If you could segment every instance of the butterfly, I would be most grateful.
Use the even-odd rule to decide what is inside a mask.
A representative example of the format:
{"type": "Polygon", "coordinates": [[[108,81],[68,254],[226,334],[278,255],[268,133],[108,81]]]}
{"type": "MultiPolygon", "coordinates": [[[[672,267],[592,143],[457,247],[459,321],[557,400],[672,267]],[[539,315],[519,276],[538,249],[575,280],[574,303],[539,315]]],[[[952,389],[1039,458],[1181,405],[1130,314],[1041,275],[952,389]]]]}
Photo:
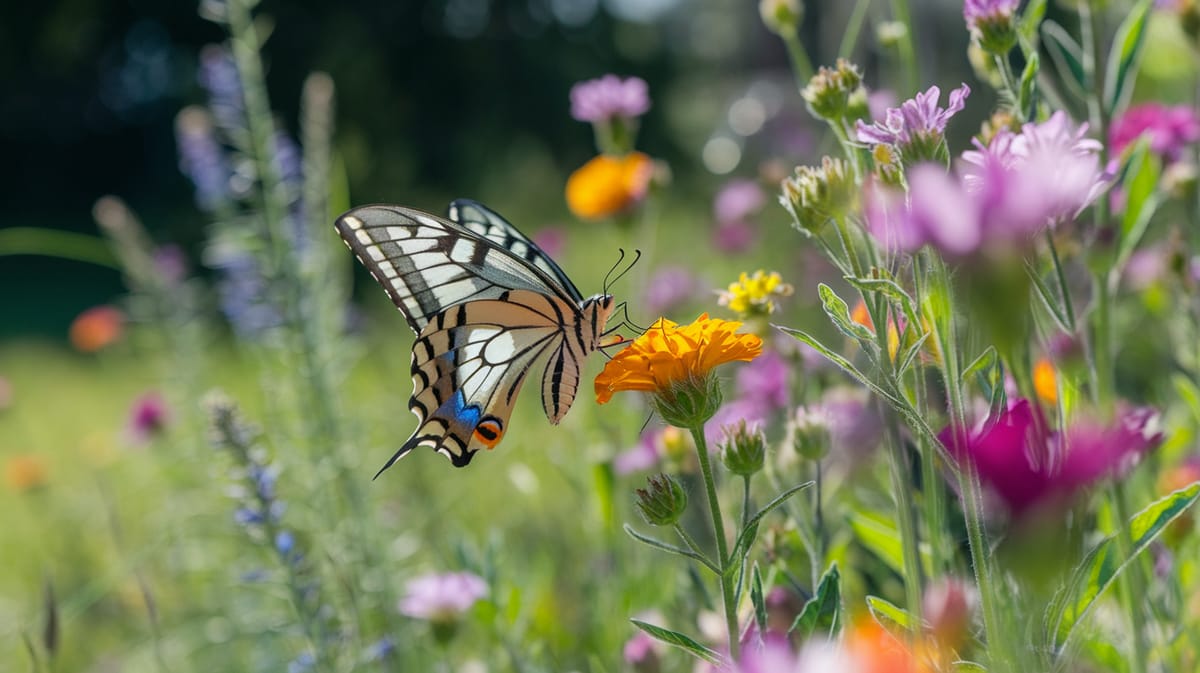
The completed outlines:
{"type": "Polygon", "coordinates": [[[408,406],[418,419],[417,429],[375,476],[418,446],[427,446],[446,456],[457,467],[465,467],[479,449],[493,449],[505,435],[516,398],[532,367],[545,361],[541,394],[544,413],[556,425],[568,411],[576,396],[582,363],[589,354],[599,349],[607,321],[614,309],[614,296],[604,293],[584,298],[560,267],[532,241],[494,211],[475,201],[461,199],[450,202],[446,219],[405,206],[380,204],[357,207],[340,216],[334,224],[342,239],[383,288],[416,334],[411,361],[413,392],[408,406]]]}

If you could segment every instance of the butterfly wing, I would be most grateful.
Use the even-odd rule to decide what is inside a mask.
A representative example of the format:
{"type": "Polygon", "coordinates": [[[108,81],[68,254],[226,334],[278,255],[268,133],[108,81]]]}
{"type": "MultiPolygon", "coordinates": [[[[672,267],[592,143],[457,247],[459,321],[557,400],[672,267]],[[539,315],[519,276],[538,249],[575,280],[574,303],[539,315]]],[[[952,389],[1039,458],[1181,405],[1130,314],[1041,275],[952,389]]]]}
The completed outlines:
{"type": "Polygon", "coordinates": [[[418,210],[395,205],[374,205],[356,208],[340,216],[334,224],[342,238],[406,317],[414,332],[420,334],[432,318],[451,306],[475,300],[492,299],[509,290],[526,290],[553,295],[574,306],[578,300],[555,277],[522,257],[464,226],[418,210]]]}
{"type": "Polygon", "coordinates": [[[449,204],[447,212],[448,218],[516,255],[547,274],[559,283],[563,290],[578,303],[584,298],[564,271],[536,244],[496,212],[481,203],[468,199],[456,199],[449,204]]]}
{"type": "Polygon", "coordinates": [[[569,395],[562,391],[554,395],[564,414],[574,396],[578,367],[561,321],[569,305],[559,298],[527,290],[514,290],[488,300],[478,300],[453,306],[431,320],[414,343],[411,369],[414,389],[409,408],[418,418],[418,429],[387,463],[380,473],[417,446],[428,446],[448,457],[455,466],[465,467],[479,449],[492,449],[504,435],[517,395],[531,368],[548,353],[552,354],[544,380],[548,380],[551,367],[577,373],[557,378],[560,389],[571,388],[569,395]]]}

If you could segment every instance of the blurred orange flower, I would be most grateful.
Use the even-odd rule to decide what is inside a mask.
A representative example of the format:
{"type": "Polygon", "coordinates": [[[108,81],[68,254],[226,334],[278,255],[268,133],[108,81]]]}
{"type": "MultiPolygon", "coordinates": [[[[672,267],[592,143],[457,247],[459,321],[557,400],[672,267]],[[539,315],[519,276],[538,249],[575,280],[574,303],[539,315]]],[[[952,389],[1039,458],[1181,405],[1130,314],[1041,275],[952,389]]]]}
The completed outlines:
{"type": "Polygon", "coordinates": [[[112,344],[122,336],[124,324],[124,314],[118,309],[108,304],[87,309],[74,319],[69,329],[69,338],[73,346],[81,352],[96,352],[112,344]]]}
{"type": "Polygon", "coordinates": [[[45,465],[38,456],[31,454],[24,454],[10,457],[5,461],[4,472],[5,483],[12,492],[21,493],[27,492],[43,486],[47,481],[47,471],[45,465]]]}
{"type": "Polygon", "coordinates": [[[683,327],[662,317],[648,330],[610,360],[594,381],[598,403],[607,403],[615,392],[626,391],[667,392],[674,383],[702,380],[715,366],[734,361],[750,361],[762,354],[762,339],[756,335],[735,333],[742,323],[709,318],[707,314],[703,314],[694,322],[683,327]]]}
{"type": "Polygon", "coordinates": [[[1058,393],[1057,372],[1051,361],[1045,357],[1041,357],[1035,364],[1033,370],[1033,383],[1036,394],[1045,403],[1051,405],[1058,404],[1058,393]]]}
{"type": "Polygon", "coordinates": [[[845,635],[844,646],[847,653],[856,666],[854,670],[864,673],[932,673],[932,668],[917,656],[902,642],[869,617],[862,617],[855,624],[845,635]]]}
{"type": "Polygon", "coordinates": [[[633,152],[622,156],[600,155],[590,160],[571,174],[566,185],[566,201],[571,212],[582,219],[600,219],[617,214],[630,208],[645,196],[654,172],[653,161],[642,152],[633,152]]]}

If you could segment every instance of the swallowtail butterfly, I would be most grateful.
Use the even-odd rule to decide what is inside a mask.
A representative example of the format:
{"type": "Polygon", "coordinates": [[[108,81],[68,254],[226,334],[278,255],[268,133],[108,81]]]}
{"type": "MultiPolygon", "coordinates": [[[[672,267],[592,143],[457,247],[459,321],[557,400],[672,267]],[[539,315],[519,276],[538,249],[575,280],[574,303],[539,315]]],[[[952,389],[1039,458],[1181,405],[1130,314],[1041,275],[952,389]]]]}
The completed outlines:
{"type": "Polygon", "coordinates": [[[352,209],[338,218],[335,225],[342,238],[402,312],[416,335],[410,364],[414,390],[408,405],[419,421],[416,431],[381,469],[381,473],[414,448],[426,445],[449,458],[456,467],[466,466],[478,450],[494,448],[506,432],[515,399],[532,366],[546,362],[542,382],[542,404],[548,420],[557,425],[576,397],[582,361],[599,347],[607,321],[614,309],[614,296],[605,293],[584,298],[559,266],[526,236],[492,210],[476,202],[460,198],[449,205],[447,219],[400,205],[370,205],[352,209]]]}

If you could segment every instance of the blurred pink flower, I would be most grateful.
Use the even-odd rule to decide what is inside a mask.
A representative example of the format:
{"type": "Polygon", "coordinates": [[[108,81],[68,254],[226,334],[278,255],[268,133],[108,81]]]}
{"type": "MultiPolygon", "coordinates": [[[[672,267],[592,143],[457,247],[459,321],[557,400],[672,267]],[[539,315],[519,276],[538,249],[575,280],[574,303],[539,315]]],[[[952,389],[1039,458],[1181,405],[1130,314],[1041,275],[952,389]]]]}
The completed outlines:
{"type": "Polygon", "coordinates": [[[720,189],[714,199],[713,206],[714,219],[719,223],[731,222],[746,219],[760,212],[766,203],[766,196],[759,184],[751,180],[739,178],[726,182],[720,189]]]}
{"type": "Polygon", "coordinates": [[[963,15],[968,28],[974,31],[979,29],[981,22],[997,21],[1001,17],[1011,18],[1015,13],[1021,0],[964,0],[963,15]]]}
{"type": "Polygon", "coordinates": [[[739,398],[757,403],[769,410],[777,410],[789,406],[790,367],[781,355],[769,350],[765,350],[758,358],[744,365],[736,373],[736,388],[739,398]]]}
{"type": "Polygon", "coordinates": [[[131,407],[127,424],[127,434],[133,442],[139,444],[144,444],[150,441],[165,429],[169,421],[170,415],[166,402],[159,393],[152,391],[143,394],[136,399],[131,407]]]}
{"type": "Polygon", "coordinates": [[[654,429],[642,432],[637,444],[616,456],[613,461],[613,468],[616,474],[625,475],[644,470],[648,470],[658,465],[661,458],[660,439],[663,429],[654,429]]]}
{"type": "Polygon", "coordinates": [[[897,147],[908,161],[934,158],[931,153],[942,141],[947,123],[958,112],[964,108],[966,98],[970,92],[970,87],[965,84],[951,92],[945,108],[939,107],[940,87],[933,86],[897,107],[887,108],[883,121],[878,121],[870,125],[861,120],[856,120],[856,139],[872,145],[888,145],[897,147]]]}
{"type": "Polygon", "coordinates": [[[741,253],[751,248],[758,238],[757,228],[754,223],[746,220],[735,220],[731,221],[718,223],[713,233],[713,245],[719,251],[727,253],[741,253]]]}
{"type": "Polygon", "coordinates": [[[565,249],[566,241],[566,232],[562,227],[553,226],[540,229],[532,235],[531,240],[547,255],[553,258],[560,256],[565,249]]]}
{"type": "Polygon", "coordinates": [[[469,572],[458,572],[454,573],[428,574],[410,580],[406,585],[406,592],[399,602],[399,611],[406,616],[433,621],[452,621],[467,611],[480,599],[487,595],[488,589],[483,579],[469,572]]]}
{"type": "Polygon", "coordinates": [[[642,116],[650,107],[650,102],[647,83],[639,77],[633,77],[622,79],[615,75],[609,74],[600,78],[576,83],[570,91],[571,115],[576,120],[586,122],[604,122],[616,117],[632,119],[642,116]]]}
{"type": "Polygon", "coordinates": [[[1086,420],[1078,421],[1065,431],[1050,431],[1039,410],[1026,399],[1015,398],[1006,411],[983,425],[967,432],[962,446],[955,440],[951,428],[944,429],[939,437],[956,459],[974,464],[984,485],[1001,500],[1014,517],[1019,518],[1036,507],[1059,505],[1067,501],[1079,490],[1103,479],[1121,474],[1161,441],[1162,434],[1153,430],[1157,413],[1148,407],[1125,410],[1110,427],[1086,420]]]}
{"type": "Polygon", "coordinates": [[[1195,109],[1187,105],[1167,106],[1154,102],[1129,107],[1124,113],[1113,121],[1109,131],[1110,151],[1117,155],[1143,135],[1148,139],[1150,150],[1172,162],[1179,160],[1187,144],[1200,141],[1200,116],[1195,109]]]}
{"type": "Polygon", "coordinates": [[[658,269],[649,279],[644,290],[643,303],[645,312],[650,315],[664,315],[695,298],[701,288],[701,284],[692,272],[683,266],[665,266],[658,269]]]}

